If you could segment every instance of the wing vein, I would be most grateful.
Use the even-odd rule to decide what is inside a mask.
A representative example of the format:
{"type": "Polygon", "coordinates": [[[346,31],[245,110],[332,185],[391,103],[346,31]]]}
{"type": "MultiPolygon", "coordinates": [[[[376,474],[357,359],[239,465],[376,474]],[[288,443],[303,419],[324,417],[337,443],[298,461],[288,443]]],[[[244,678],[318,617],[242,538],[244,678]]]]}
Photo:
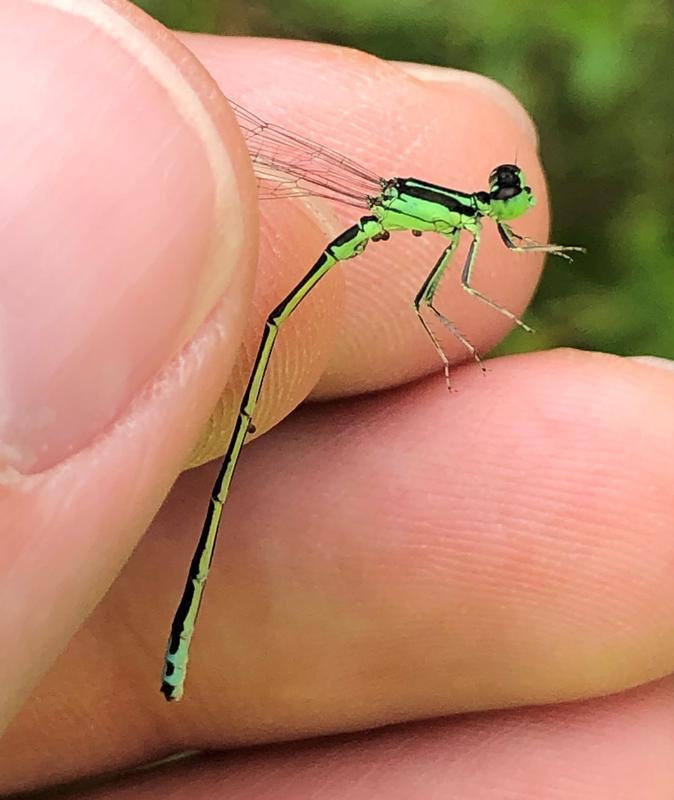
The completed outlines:
{"type": "Polygon", "coordinates": [[[261,199],[288,197],[317,196],[345,204],[365,208],[369,207],[370,199],[379,195],[385,182],[380,176],[333,149],[317,143],[306,137],[289,131],[278,125],[266,122],[234,101],[229,100],[245,139],[258,181],[258,191],[261,199]]]}

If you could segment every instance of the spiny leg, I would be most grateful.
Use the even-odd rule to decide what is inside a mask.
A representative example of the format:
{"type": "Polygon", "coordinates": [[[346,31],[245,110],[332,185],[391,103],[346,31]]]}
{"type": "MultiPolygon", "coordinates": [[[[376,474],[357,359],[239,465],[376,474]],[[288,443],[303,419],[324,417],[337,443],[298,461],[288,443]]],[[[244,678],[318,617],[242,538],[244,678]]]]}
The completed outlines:
{"type": "Polygon", "coordinates": [[[509,226],[502,222],[498,222],[497,226],[500,236],[505,245],[512,251],[517,252],[543,252],[564,258],[572,263],[573,259],[568,253],[571,252],[579,252],[583,253],[587,250],[582,247],[540,243],[527,237],[515,233],[509,226]],[[517,244],[518,241],[523,244],[517,244]]]}
{"type": "Polygon", "coordinates": [[[472,296],[478,299],[505,316],[514,322],[523,329],[528,332],[533,332],[533,329],[521,320],[514,314],[506,308],[482,293],[471,285],[472,274],[480,242],[481,234],[481,229],[479,225],[475,225],[469,230],[473,237],[465,263],[462,271],[461,280],[462,287],[472,296]]]}
{"type": "Polygon", "coordinates": [[[437,318],[468,351],[484,373],[488,372],[482,361],[479,352],[466,336],[459,330],[457,326],[441,313],[432,303],[427,303],[428,307],[434,314],[437,318]]]}
{"type": "Polygon", "coordinates": [[[424,329],[430,338],[443,364],[444,372],[448,389],[451,391],[451,385],[449,365],[449,361],[439,341],[424,319],[421,312],[422,306],[428,307],[440,321],[464,346],[485,372],[476,348],[472,344],[459,330],[456,326],[437,310],[432,302],[441,279],[449,264],[458,244],[458,233],[453,233],[450,243],[441,255],[436,264],[426,279],[415,298],[414,304],[417,315],[424,329]]]}
{"type": "Polygon", "coordinates": [[[417,307],[417,315],[424,329],[430,338],[443,364],[443,369],[448,389],[451,391],[451,383],[448,359],[438,340],[424,319],[417,307]]]}
{"type": "Polygon", "coordinates": [[[216,543],[222,510],[245,438],[253,429],[253,416],[276,339],[282,325],[316,284],[336,263],[359,255],[370,240],[384,232],[381,223],[373,216],[366,216],[339,236],[328,245],[313,267],[268,317],[249,381],[243,396],[237,420],[219,473],[213,488],[205,521],[190,567],[184,592],[173,620],[165,658],[161,690],[167,700],[178,700],[182,696],[190,645],[216,543]]]}

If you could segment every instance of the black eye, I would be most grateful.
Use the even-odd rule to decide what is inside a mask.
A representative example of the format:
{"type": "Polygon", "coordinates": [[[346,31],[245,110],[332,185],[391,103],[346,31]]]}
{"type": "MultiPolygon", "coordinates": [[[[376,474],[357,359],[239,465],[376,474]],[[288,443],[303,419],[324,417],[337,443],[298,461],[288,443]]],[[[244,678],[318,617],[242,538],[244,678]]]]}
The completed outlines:
{"type": "Polygon", "coordinates": [[[504,187],[509,186],[519,186],[519,178],[516,173],[509,169],[505,170],[505,169],[499,174],[498,181],[499,185],[504,187]]]}
{"type": "Polygon", "coordinates": [[[520,170],[516,165],[510,164],[501,164],[493,170],[490,176],[490,185],[493,189],[492,194],[492,198],[503,199],[507,199],[522,191],[522,174],[520,170]],[[499,191],[503,193],[497,197],[499,191]]]}
{"type": "Polygon", "coordinates": [[[501,187],[508,186],[520,186],[521,182],[521,173],[518,167],[510,164],[503,164],[495,169],[490,177],[490,182],[496,184],[501,187]]]}

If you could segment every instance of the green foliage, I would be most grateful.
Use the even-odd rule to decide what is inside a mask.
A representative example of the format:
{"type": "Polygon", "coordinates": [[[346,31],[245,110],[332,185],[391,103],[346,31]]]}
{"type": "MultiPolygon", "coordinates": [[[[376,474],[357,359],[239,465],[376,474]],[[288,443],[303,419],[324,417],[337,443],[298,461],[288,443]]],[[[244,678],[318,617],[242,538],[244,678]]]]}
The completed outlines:
{"type": "Polygon", "coordinates": [[[221,29],[224,22],[223,3],[210,0],[134,0],[135,4],[168,27],[178,30],[200,32],[216,33],[221,29]]]}
{"type": "Polygon", "coordinates": [[[554,208],[554,241],[585,245],[590,252],[570,267],[551,260],[530,315],[539,333],[531,338],[514,333],[505,349],[520,349],[563,344],[628,354],[651,353],[674,358],[674,180],[672,149],[674,98],[671,83],[671,54],[674,49],[674,12],[668,0],[568,0],[564,2],[472,0],[260,0],[254,3],[145,0],[139,3],[151,12],[162,6],[164,21],[177,27],[248,34],[311,39],[356,47],[387,58],[446,65],[481,72],[505,84],[523,101],[537,122],[554,208]]]}

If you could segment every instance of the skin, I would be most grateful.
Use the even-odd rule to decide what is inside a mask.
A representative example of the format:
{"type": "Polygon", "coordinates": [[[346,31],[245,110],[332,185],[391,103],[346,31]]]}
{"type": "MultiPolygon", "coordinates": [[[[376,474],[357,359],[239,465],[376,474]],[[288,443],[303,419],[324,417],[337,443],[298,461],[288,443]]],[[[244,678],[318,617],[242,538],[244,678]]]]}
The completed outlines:
{"type": "MultiPolygon", "coordinates": [[[[129,767],[186,749],[267,745],[255,750],[195,757],[71,796],[159,798],[189,788],[190,797],[350,797],[599,798],[670,798],[674,787],[674,705],[671,678],[674,656],[672,406],[674,371],[607,355],[562,351],[492,361],[486,378],[472,365],[454,369],[456,393],[448,398],[433,349],[415,319],[410,302],[442,244],[433,237],[397,237],[327,277],[282,335],[257,423],[262,434],[309,394],[332,402],[307,406],[248,448],[236,477],[195,643],[184,702],[167,705],[157,691],[161,654],[217,464],[181,474],[146,534],[145,530],[183,465],[222,450],[265,313],[351,217],[319,203],[268,202],[257,217],[254,181],[232,117],[214,83],[256,111],[339,149],[385,174],[411,174],[460,187],[483,189],[490,168],[517,155],[540,202],[514,229],[544,241],[548,235],[545,191],[531,122],[506,91],[477,76],[384,63],[364,54],[304,43],[183,37],[188,50],[139,12],[118,1],[100,5],[111,17],[84,20],[26,0],[10,0],[0,13],[10,68],[0,77],[6,97],[30,101],[1,121],[10,146],[3,148],[3,293],[22,313],[4,315],[5,406],[15,411],[2,440],[0,595],[0,725],[0,792],[35,789],[129,767]],[[38,104],[51,122],[46,142],[28,112],[38,104]],[[58,411],[57,423],[40,416],[46,396],[58,411]],[[57,188],[44,192],[50,169],[58,167],[57,188]],[[320,90],[309,104],[307,85],[320,77],[320,90]],[[139,54],[152,57],[152,68],[138,66],[139,54]],[[213,422],[205,421],[222,392],[213,422]],[[311,742],[311,736],[351,733],[311,742]]],[[[541,259],[508,254],[490,231],[479,260],[480,286],[519,315],[535,286],[541,259]]],[[[508,322],[448,284],[438,300],[483,352],[504,335],[508,322]]],[[[447,342],[454,360],[464,357],[458,345],[447,342]]]]}

